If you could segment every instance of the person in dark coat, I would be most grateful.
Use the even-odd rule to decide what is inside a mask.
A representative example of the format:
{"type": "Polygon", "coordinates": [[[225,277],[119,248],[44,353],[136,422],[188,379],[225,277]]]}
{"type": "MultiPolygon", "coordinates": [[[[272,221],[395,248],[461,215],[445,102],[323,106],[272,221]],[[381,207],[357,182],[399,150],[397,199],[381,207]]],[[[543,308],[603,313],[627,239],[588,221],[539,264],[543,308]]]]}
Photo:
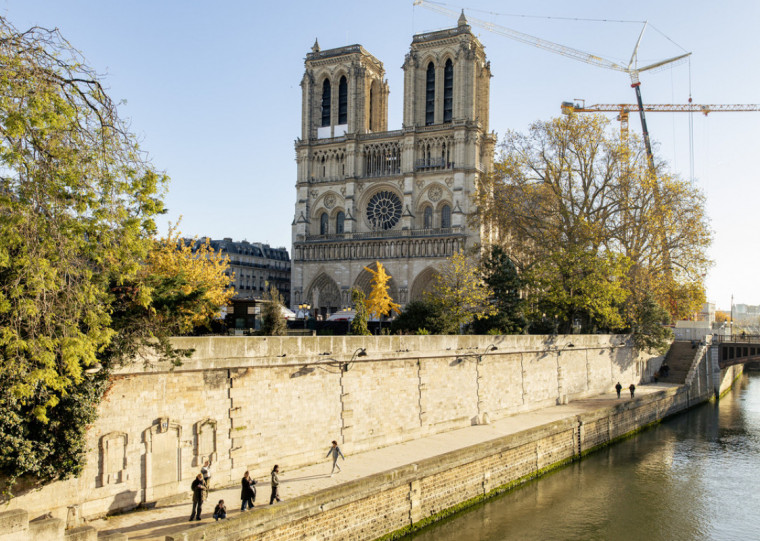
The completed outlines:
{"type": "Polygon", "coordinates": [[[279,483],[280,485],[279,476],[279,466],[275,465],[271,473],[271,486],[272,490],[270,500],[270,506],[275,501],[280,502],[281,500],[279,496],[279,483]]]}
{"type": "Polygon", "coordinates": [[[255,490],[256,481],[250,477],[249,471],[246,471],[241,482],[241,499],[242,501],[241,512],[245,511],[247,507],[253,509],[256,495],[256,488],[255,490]]]}
{"type": "Polygon", "coordinates": [[[629,390],[630,392],[631,398],[634,398],[634,393],[636,388],[634,384],[633,383],[629,386],[629,390]]]}
{"type": "Polygon", "coordinates": [[[617,382],[616,386],[615,384],[615,389],[617,393],[617,398],[620,398],[622,387],[623,386],[619,383],[621,382],[617,382]]]}
{"type": "Polygon", "coordinates": [[[214,510],[213,518],[217,521],[221,519],[226,519],[226,512],[227,514],[226,506],[223,499],[219,501],[214,510]]]}
{"type": "Polygon", "coordinates": [[[193,505],[190,521],[194,520],[201,521],[201,511],[203,502],[205,499],[207,492],[205,483],[203,479],[203,475],[199,473],[196,478],[191,484],[191,488],[193,492],[193,505]]]}

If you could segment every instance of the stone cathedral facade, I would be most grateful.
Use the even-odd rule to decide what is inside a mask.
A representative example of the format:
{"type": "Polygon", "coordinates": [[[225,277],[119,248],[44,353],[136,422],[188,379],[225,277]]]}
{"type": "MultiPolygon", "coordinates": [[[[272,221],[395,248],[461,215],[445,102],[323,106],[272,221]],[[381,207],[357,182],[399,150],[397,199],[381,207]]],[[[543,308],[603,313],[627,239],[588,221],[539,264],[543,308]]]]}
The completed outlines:
{"type": "Polygon", "coordinates": [[[358,44],[324,51],[316,43],[306,58],[302,89],[302,136],[295,142],[297,165],[297,197],[292,232],[293,247],[291,304],[310,303],[316,312],[325,315],[351,305],[350,292],[355,286],[369,292],[371,275],[364,268],[380,261],[391,275],[390,294],[401,305],[422,297],[439,267],[456,251],[478,244],[481,231],[468,225],[468,215],[474,211],[474,196],[478,179],[492,170],[495,136],[489,132],[489,91],[491,72],[484,50],[462,14],[455,28],[415,35],[403,65],[404,74],[403,127],[388,131],[388,88],[383,64],[358,44]]]}

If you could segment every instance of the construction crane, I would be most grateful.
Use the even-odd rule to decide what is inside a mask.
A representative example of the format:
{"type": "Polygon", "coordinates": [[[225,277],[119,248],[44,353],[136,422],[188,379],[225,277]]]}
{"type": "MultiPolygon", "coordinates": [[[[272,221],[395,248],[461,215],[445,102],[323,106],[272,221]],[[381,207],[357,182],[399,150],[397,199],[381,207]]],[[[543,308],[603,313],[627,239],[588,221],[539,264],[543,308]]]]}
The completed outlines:
{"type": "MultiPolygon", "coordinates": [[[[642,106],[645,112],[676,112],[701,113],[705,115],[715,112],[755,112],[760,111],[760,104],[651,104],[642,106]]],[[[577,99],[572,102],[568,101],[562,102],[561,109],[563,114],[580,113],[592,113],[611,112],[619,114],[617,118],[621,124],[621,138],[627,137],[629,112],[640,112],[640,106],[633,104],[603,104],[585,105],[585,100],[577,99]]]]}
{"type": "MultiPolygon", "coordinates": [[[[654,162],[641,93],[639,76],[641,72],[648,71],[686,59],[691,53],[689,52],[638,68],[638,49],[647,26],[645,22],[638,38],[629,62],[627,66],[605,58],[552,42],[486,21],[470,17],[469,22],[491,32],[558,54],[599,67],[622,72],[628,74],[631,80],[631,85],[635,90],[638,107],[650,170],[654,173],[654,162]]],[[[413,6],[420,6],[443,15],[455,18],[460,17],[460,13],[428,0],[413,0],[413,6]]]]}

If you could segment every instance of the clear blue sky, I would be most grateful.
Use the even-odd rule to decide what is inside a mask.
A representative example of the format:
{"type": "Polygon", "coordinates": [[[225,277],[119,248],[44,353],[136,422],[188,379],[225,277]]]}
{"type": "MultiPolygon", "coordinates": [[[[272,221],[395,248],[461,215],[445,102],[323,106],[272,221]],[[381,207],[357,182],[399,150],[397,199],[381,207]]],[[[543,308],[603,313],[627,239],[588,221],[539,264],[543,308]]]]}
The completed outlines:
{"type": "MultiPolygon", "coordinates": [[[[182,233],[267,242],[290,249],[296,175],[293,142],[300,134],[301,81],[304,58],[317,36],[323,49],[359,43],[384,63],[391,91],[389,129],[401,128],[403,81],[401,66],[414,33],[454,26],[455,21],[413,5],[411,0],[359,1],[202,2],[173,0],[86,1],[80,0],[0,0],[0,12],[21,30],[35,24],[58,29],[104,76],[112,98],[127,101],[120,109],[156,165],[173,178],[166,199],[170,211],[167,221],[183,215],[182,233]]],[[[637,2],[577,1],[503,2],[483,0],[452,0],[446,6],[514,29],[627,63],[641,24],[518,17],[503,14],[650,21],[639,55],[642,63],[677,55],[684,49],[693,52],[691,63],[642,76],[642,93],[647,103],[686,103],[690,84],[695,103],[760,103],[757,34],[760,23],[760,2],[731,0],[721,2],[644,0],[637,2]]],[[[716,240],[710,252],[717,263],[707,277],[708,299],[727,309],[732,292],[737,303],[760,304],[759,261],[760,186],[757,162],[760,113],[722,113],[693,117],[695,180],[705,191],[716,240]]],[[[587,103],[631,103],[635,98],[626,75],[566,59],[475,27],[492,64],[491,128],[501,135],[508,129],[525,130],[532,121],[559,115],[562,100],[585,98],[587,103]]],[[[688,114],[652,113],[648,118],[650,132],[675,172],[689,178],[688,114]]],[[[631,117],[631,128],[640,131],[637,118],[631,117]]]]}

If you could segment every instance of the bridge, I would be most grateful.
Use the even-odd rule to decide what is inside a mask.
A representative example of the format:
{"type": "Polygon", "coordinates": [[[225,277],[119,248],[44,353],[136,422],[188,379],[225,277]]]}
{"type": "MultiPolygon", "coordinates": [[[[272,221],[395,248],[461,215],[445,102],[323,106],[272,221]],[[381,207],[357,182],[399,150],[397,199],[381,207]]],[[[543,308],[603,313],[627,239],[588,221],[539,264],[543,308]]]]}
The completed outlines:
{"type": "Polygon", "coordinates": [[[742,333],[743,334],[723,335],[713,335],[712,340],[711,349],[714,356],[717,351],[718,366],[722,369],[731,366],[756,361],[760,361],[760,335],[749,335],[742,333]]]}

